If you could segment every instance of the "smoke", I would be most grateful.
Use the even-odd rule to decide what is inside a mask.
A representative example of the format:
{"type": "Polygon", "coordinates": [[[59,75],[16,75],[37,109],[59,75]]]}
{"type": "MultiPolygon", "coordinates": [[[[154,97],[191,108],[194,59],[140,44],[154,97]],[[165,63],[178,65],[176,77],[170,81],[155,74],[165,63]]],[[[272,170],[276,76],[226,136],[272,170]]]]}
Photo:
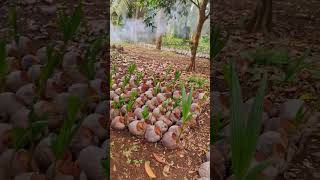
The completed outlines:
{"type": "MultiPolygon", "coordinates": [[[[150,43],[154,42],[155,38],[161,35],[166,34],[188,39],[191,35],[196,29],[198,18],[198,9],[194,5],[184,6],[177,4],[175,9],[171,11],[171,17],[169,18],[165,15],[164,10],[159,10],[154,18],[155,30],[145,25],[143,18],[139,19],[125,18],[122,19],[124,25],[120,26],[114,26],[111,22],[110,31],[111,36],[110,39],[112,43],[127,42],[135,42],[133,43],[142,42],[150,43]],[[191,9],[187,9],[188,14],[180,14],[181,10],[186,7],[191,9]]],[[[208,19],[203,26],[202,34],[209,35],[210,29],[210,23],[208,19]]]]}
{"type": "Polygon", "coordinates": [[[152,29],[146,26],[142,19],[123,19],[123,23],[124,22],[123,26],[114,26],[111,22],[110,31],[110,38],[111,42],[115,43],[122,42],[149,42],[153,39],[154,35],[154,32],[152,32],[152,29]]]}

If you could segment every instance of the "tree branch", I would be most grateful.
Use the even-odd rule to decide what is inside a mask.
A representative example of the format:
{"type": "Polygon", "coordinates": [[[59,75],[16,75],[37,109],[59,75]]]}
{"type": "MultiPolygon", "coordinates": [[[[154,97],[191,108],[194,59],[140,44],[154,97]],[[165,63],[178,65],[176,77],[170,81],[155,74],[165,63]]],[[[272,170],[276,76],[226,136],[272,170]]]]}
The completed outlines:
{"type": "Polygon", "coordinates": [[[205,17],[205,19],[208,19],[210,17],[210,13],[208,13],[205,17]]]}
{"type": "Polygon", "coordinates": [[[200,9],[199,1],[197,0],[199,2],[197,3],[193,0],[188,0],[191,2],[197,7],[200,9]]]}

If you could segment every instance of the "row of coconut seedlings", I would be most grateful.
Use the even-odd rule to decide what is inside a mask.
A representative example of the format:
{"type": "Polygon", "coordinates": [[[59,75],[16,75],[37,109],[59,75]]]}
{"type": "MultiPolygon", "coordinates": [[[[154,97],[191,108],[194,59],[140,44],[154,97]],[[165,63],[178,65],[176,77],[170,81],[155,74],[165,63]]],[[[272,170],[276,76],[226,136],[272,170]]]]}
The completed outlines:
{"type": "MultiPolygon", "coordinates": [[[[81,54],[77,47],[68,46],[77,29],[79,23],[70,34],[63,34],[65,38],[63,43],[45,47],[35,50],[31,48],[34,41],[22,36],[8,44],[1,43],[1,79],[0,110],[1,114],[0,131],[1,136],[0,149],[0,169],[1,179],[104,179],[106,175],[102,165],[103,161],[107,156],[108,134],[106,111],[107,107],[106,94],[106,81],[105,68],[102,61],[96,63],[96,57],[103,42],[103,38],[98,38],[86,51],[86,55],[81,54]]],[[[82,13],[79,5],[69,19],[64,13],[62,18],[68,22],[61,29],[70,29],[70,24],[76,22],[76,18],[82,13]]]]}
{"type": "Polygon", "coordinates": [[[180,140],[183,136],[183,132],[185,132],[196,125],[201,111],[201,107],[207,100],[204,92],[199,92],[193,93],[191,89],[187,95],[183,86],[181,90],[178,83],[182,72],[176,71],[172,77],[172,68],[167,68],[164,74],[157,72],[151,76],[143,73],[143,69],[137,69],[135,63],[130,63],[127,70],[119,68],[116,72],[114,67],[113,71],[110,95],[110,109],[111,128],[118,130],[123,130],[128,128],[129,132],[137,137],[144,138],[149,142],[156,142],[161,141],[164,146],[170,149],[178,148],[180,140]]]}
{"type": "MultiPolygon", "coordinates": [[[[217,179],[236,179],[243,178],[247,179],[251,178],[258,179],[263,178],[272,179],[276,179],[279,174],[283,172],[293,157],[298,151],[302,140],[309,131],[307,130],[310,114],[307,109],[305,104],[302,100],[296,99],[288,99],[282,103],[272,103],[269,99],[265,98],[263,93],[266,82],[266,78],[259,90],[257,97],[250,99],[244,103],[234,101],[241,96],[239,89],[236,90],[238,85],[231,86],[234,90],[230,95],[217,92],[213,92],[214,106],[219,106],[215,108],[213,113],[215,118],[213,122],[217,127],[213,136],[214,141],[211,150],[211,160],[214,166],[211,176],[217,179]],[[248,149],[235,152],[236,145],[228,142],[236,143],[235,138],[235,120],[241,123],[246,123],[243,128],[246,135],[242,134],[238,134],[238,141],[248,149]],[[229,159],[234,163],[239,163],[241,166],[233,164],[231,168],[228,164],[229,159]],[[239,157],[247,156],[249,158],[238,161],[239,157]],[[251,155],[246,154],[249,148],[252,148],[251,155]],[[226,100],[230,97],[231,101],[230,106],[226,100]],[[231,105],[231,112],[236,113],[232,115],[229,111],[231,105]],[[249,144],[248,139],[255,143],[249,144]],[[234,96],[237,91],[238,96],[234,96]],[[227,172],[233,172],[228,175],[227,172]],[[242,164],[247,161],[246,165],[242,164]]],[[[236,84],[237,80],[233,70],[233,83],[236,84]]]]}

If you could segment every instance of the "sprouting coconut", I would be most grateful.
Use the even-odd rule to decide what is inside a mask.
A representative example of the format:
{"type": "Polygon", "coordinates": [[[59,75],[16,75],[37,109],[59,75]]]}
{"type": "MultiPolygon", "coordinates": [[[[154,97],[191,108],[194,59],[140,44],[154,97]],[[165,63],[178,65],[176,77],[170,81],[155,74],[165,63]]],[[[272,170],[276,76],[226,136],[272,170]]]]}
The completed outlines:
{"type": "Polygon", "coordinates": [[[68,92],[71,94],[78,96],[82,98],[86,98],[88,95],[88,89],[89,89],[87,84],[83,83],[75,83],[77,84],[73,84],[68,88],[68,92]]]}
{"type": "Polygon", "coordinates": [[[141,108],[136,108],[134,112],[134,113],[138,120],[139,118],[140,120],[143,119],[142,113],[143,109],[141,108]]]}
{"type": "Polygon", "coordinates": [[[36,64],[28,68],[27,74],[28,76],[30,81],[34,83],[36,82],[36,81],[40,76],[42,68],[42,65],[36,64]]]}
{"type": "Polygon", "coordinates": [[[168,129],[168,125],[163,121],[156,121],[155,124],[155,126],[159,127],[162,133],[165,133],[168,129]]]}
{"type": "Polygon", "coordinates": [[[178,143],[179,141],[177,142],[178,135],[174,132],[170,131],[172,132],[166,132],[163,136],[161,141],[163,145],[164,146],[169,149],[175,149],[179,147],[178,143]]]}
{"type": "Polygon", "coordinates": [[[36,53],[36,57],[39,59],[40,63],[41,64],[43,65],[47,63],[47,47],[41,47],[43,48],[39,48],[36,53]]]}
{"type": "Polygon", "coordinates": [[[66,53],[65,53],[63,58],[62,65],[63,70],[68,70],[77,68],[77,66],[81,59],[80,55],[76,52],[74,51],[70,51],[66,53]]]}
{"type": "Polygon", "coordinates": [[[156,142],[160,140],[161,138],[161,130],[158,126],[152,125],[147,125],[147,126],[145,134],[145,139],[149,142],[156,142]]]}
{"type": "Polygon", "coordinates": [[[94,79],[96,80],[91,80],[90,82],[90,86],[97,92],[101,99],[102,98],[106,98],[107,86],[106,82],[100,79],[94,79]]]}
{"type": "Polygon", "coordinates": [[[27,128],[28,126],[28,115],[29,117],[30,110],[24,107],[24,108],[19,109],[11,116],[10,121],[13,125],[14,127],[23,128],[27,128]]]}
{"type": "Polygon", "coordinates": [[[10,73],[9,73],[6,78],[6,84],[7,88],[15,92],[21,87],[24,85],[28,84],[29,81],[27,72],[23,71],[14,71],[10,73]]]}
{"type": "Polygon", "coordinates": [[[16,93],[16,97],[21,99],[26,105],[31,105],[29,104],[33,103],[33,99],[35,98],[36,94],[36,90],[34,85],[30,83],[28,84],[27,84],[23,86],[19,89],[18,90],[16,93]]]}
{"type": "Polygon", "coordinates": [[[52,151],[51,145],[52,141],[52,136],[54,135],[50,135],[42,139],[36,147],[34,151],[34,157],[33,155],[34,160],[40,169],[40,170],[44,171],[48,169],[49,166],[53,163],[54,159],[54,155],[52,151]]]}
{"type": "Polygon", "coordinates": [[[72,140],[70,146],[72,152],[76,154],[77,154],[84,148],[90,145],[97,145],[98,141],[99,141],[92,130],[84,126],[81,126],[75,134],[75,135],[72,140]]]}
{"type": "Polygon", "coordinates": [[[163,115],[161,115],[158,119],[158,121],[162,121],[168,125],[169,126],[170,126],[174,123],[172,121],[165,116],[163,115]]]}
{"type": "Polygon", "coordinates": [[[112,128],[117,130],[121,130],[125,129],[126,125],[125,124],[125,118],[122,116],[116,116],[113,120],[112,118],[111,126],[112,128]]]}
{"type": "Polygon", "coordinates": [[[144,136],[146,128],[146,123],[144,121],[140,120],[135,120],[131,122],[128,126],[129,132],[134,135],[138,137],[144,136]]]}
{"type": "Polygon", "coordinates": [[[14,93],[9,92],[5,92],[0,94],[0,112],[8,115],[12,115],[15,111],[24,107],[21,100],[18,99],[14,93]]]}
{"type": "Polygon", "coordinates": [[[25,55],[21,60],[21,66],[22,70],[26,70],[25,71],[29,69],[31,66],[39,63],[39,59],[37,59],[37,57],[33,55],[29,54],[25,55]]]}
{"type": "Polygon", "coordinates": [[[98,113],[105,116],[108,114],[106,114],[108,103],[109,102],[105,100],[100,102],[99,103],[96,107],[95,111],[93,112],[98,113]]]}
{"type": "Polygon", "coordinates": [[[16,176],[16,175],[28,172],[28,167],[30,160],[30,156],[28,151],[22,149],[16,152],[12,149],[8,149],[0,155],[0,169],[4,169],[7,176],[12,177],[16,176]]]}
{"type": "Polygon", "coordinates": [[[84,171],[88,178],[89,179],[97,179],[101,180],[106,178],[105,175],[104,170],[101,164],[103,158],[106,158],[104,157],[105,153],[105,150],[98,147],[92,146],[88,146],[80,152],[80,154],[78,158],[79,165],[82,170],[84,171]]]}
{"type": "Polygon", "coordinates": [[[95,135],[101,139],[105,139],[107,135],[108,131],[107,130],[107,122],[106,118],[103,115],[95,113],[94,114],[90,114],[90,115],[86,117],[82,123],[82,126],[85,127],[89,128],[95,135]]]}

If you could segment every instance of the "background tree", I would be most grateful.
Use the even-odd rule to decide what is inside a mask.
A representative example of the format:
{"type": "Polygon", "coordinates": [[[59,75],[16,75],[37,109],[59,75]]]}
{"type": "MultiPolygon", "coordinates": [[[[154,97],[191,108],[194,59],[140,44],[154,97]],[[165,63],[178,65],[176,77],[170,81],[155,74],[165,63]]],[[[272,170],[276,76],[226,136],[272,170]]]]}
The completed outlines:
{"type": "Polygon", "coordinates": [[[253,17],[248,24],[247,30],[250,32],[258,32],[258,31],[266,33],[271,31],[272,23],[272,0],[257,0],[257,2],[253,17]]]}
{"type": "MultiPolygon", "coordinates": [[[[171,15],[171,12],[175,6],[180,5],[184,5],[190,3],[194,5],[198,10],[198,20],[195,32],[193,34],[190,41],[191,56],[191,60],[190,64],[187,69],[189,71],[195,71],[195,63],[197,50],[199,43],[203,26],[206,20],[208,19],[209,15],[209,10],[208,3],[209,5],[209,0],[174,0],[170,1],[154,0],[146,0],[145,3],[145,7],[146,7],[150,8],[148,10],[153,12],[153,18],[157,10],[164,9],[165,14],[169,16],[171,15]]],[[[145,16],[145,19],[146,23],[150,25],[150,19],[152,22],[152,14],[150,17],[150,12],[146,18],[145,16]]]]}

